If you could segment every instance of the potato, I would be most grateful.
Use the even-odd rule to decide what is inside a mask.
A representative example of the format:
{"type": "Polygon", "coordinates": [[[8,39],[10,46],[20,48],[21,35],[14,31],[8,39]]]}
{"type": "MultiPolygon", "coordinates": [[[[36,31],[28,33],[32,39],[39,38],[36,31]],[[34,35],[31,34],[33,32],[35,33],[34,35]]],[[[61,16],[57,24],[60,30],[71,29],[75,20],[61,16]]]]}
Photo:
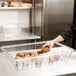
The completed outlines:
{"type": "Polygon", "coordinates": [[[19,56],[14,57],[17,59],[18,59],[22,58],[19,56]]]}
{"type": "Polygon", "coordinates": [[[37,53],[32,51],[31,53],[30,51],[30,56],[36,56],[37,54],[37,53]]]}
{"type": "Polygon", "coordinates": [[[49,52],[50,48],[49,50],[49,46],[46,46],[41,49],[44,53],[45,53],[49,52]]]}
{"type": "Polygon", "coordinates": [[[54,54],[54,58],[56,61],[60,60],[60,55],[56,54],[55,56],[54,54]]]}
{"type": "Polygon", "coordinates": [[[37,54],[41,54],[45,53],[41,50],[37,51],[37,54]]]}
{"type": "Polygon", "coordinates": [[[54,62],[54,57],[53,56],[49,56],[49,62],[52,63],[54,62]]]}
{"type": "Polygon", "coordinates": [[[25,53],[23,52],[19,53],[17,53],[16,56],[24,57],[25,55],[25,53]]]}

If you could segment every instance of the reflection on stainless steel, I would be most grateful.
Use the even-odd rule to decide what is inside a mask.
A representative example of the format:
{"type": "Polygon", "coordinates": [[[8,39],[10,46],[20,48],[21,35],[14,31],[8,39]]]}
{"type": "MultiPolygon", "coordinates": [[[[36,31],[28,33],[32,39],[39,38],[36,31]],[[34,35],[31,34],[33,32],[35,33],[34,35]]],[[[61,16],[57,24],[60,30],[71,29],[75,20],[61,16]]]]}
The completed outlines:
{"type": "Polygon", "coordinates": [[[73,21],[73,12],[74,0],[47,0],[47,4],[46,8],[47,6],[46,11],[46,17],[45,21],[46,27],[47,28],[46,31],[47,32],[46,35],[47,39],[56,37],[56,36],[62,32],[62,30],[63,32],[65,28],[69,26],[67,25],[71,25],[73,21]]]}
{"type": "Polygon", "coordinates": [[[42,19],[43,21],[42,15],[43,9],[42,11],[43,5],[43,0],[35,0],[35,25],[36,23],[35,28],[35,34],[42,36],[42,19]]]}
{"type": "Polygon", "coordinates": [[[35,32],[40,35],[41,34],[44,40],[47,39],[52,39],[56,37],[58,35],[65,30],[66,26],[67,28],[69,24],[70,26],[73,22],[73,12],[74,0],[40,0],[42,1],[38,0],[35,0],[36,2],[35,12],[36,16],[35,14],[36,18],[36,28],[35,32]],[[38,7],[38,6],[36,5],[40,4],[43,6],[39,8],[38,7]]]}

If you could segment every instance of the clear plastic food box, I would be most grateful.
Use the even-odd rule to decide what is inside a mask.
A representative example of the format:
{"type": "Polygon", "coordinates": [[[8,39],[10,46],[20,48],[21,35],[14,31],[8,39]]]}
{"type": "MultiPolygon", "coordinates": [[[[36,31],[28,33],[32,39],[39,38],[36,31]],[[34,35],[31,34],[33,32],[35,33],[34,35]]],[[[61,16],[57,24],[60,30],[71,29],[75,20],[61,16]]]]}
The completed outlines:
{"type": "Polygon", "coordinates": [[[42,41],[44,42],[36,42],[32,43],[20,44],[16,45],[6,46],[1,47],[1,48],[5,53],[8,58],[9,58],[12,63],[16,68],[17,70],[21,70],[26,69],[40,67],[46,65],[48,65],[52,66],[55,62],[56,63],[60,62],[59,63],[62,61],[67,61],[70,57],[72,53],[74,50],[73,49],[63,45],[59,43],[58,43],[51,49],[50,50],[50,51],[45,53],[39,54],[37,54],[37,50],[38,51],[41,50],[42,45],[46,43],[46,41],[42,41]],[[32,52],[36,53],[36,55],[34,56],[29,56],[25,57],[24,55],[24,57],[16,58],[17,54],[20,53],[18,54],[25,53],[29,53],[32,52]]]}

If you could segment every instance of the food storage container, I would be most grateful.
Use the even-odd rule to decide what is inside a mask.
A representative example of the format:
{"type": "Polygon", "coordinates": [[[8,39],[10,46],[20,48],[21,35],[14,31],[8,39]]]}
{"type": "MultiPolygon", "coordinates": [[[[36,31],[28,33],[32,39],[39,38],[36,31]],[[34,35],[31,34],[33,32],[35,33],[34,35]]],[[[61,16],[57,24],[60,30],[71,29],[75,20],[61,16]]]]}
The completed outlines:
{"type": "Polygon", "coordinates": [[[43,42],[38,42],[30,43],[22,44],[7,46],[2,46],[1,48],[5,53],[5,55],[9,58],[11,62],[16,68],[16,69],[21,70],[25,69],[34,68],[41,67],[46,65],[47,67],[47,65],[52,66],[53,64],[63,62],[61,61],[67,62],[69,59],[71,55],[74,50],[73,49],[58,43],[56,44],[55,45],[51,50],[50,48],[48,52],[40,52],[42,45],[46,43],[46,41],[41,41],[43,42]]]}

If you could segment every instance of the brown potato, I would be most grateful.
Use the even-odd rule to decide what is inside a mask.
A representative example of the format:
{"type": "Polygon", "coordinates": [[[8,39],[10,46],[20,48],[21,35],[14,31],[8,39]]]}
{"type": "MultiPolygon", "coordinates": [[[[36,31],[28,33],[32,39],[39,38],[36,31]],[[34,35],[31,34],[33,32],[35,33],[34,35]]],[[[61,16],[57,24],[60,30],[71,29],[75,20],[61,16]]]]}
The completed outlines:
{"type": "Polygon", "coordinates": [[[43,60],[43,58],[41,57],[39,58],[37,58],[36,61],[36,65],[41,65],[43,60]]]}
{"type": "Polygon", "coordinates": [[[60,58],[60,55],[56,54],[55,56],[54,54],[54,58],[57,62],[60,58]]]}
{"type": "Polygon", "coordinates": [[[32,4],[30,3],[19,3],[19,6],[23,7],[27,6],[32,7],[32,4]]]}
{"type": "Polygon", "coordinates": [[[14,57],[17,59],[18,59],[22,58],[19,56],[14,57]]]}
{"type": "Polygon", "coordinates": [[[54,57],[52,56],[49,57],[49,62],[52,63],[54,62],[54,57]]]}
{"type": "Polygon", "coordinates": [[[17,53],[16,56],[24,57],[25,55],[25,53],[23,52],[19,53],[17,53]]]}
{"type": "Polygon", "coordinates": [[[17,2],[10,2],[10,7],[18,7],[19,5],[19,3],[17,2]]]}
{"type": "Polygon", "coordinates": [[[42,51],[45,53],[49,52],[49,46],[46,46],[42,48],[42,51]]]}
{"type": "Polygon", "coordinates": [[[29,57],[30,55],[30,53],[29,52],[25,52],[25,57],[29,57]]]}
{"type": "Polygon", "coordinates": [[[37,54],[37,53],[32,51],[31,53],[30,51],[30,56],[36,56],[37,54]]]}
{"type": "Polygon", "coordinates": [[[45,53],[41,50],[37,51],[37,54],[41,54],[45,53]]]}
{"type": "Polygon", "coordinates": [[[41,64],[42,62],[42,58],[38,58],[36,62],[37,64],[41,64]]]}

